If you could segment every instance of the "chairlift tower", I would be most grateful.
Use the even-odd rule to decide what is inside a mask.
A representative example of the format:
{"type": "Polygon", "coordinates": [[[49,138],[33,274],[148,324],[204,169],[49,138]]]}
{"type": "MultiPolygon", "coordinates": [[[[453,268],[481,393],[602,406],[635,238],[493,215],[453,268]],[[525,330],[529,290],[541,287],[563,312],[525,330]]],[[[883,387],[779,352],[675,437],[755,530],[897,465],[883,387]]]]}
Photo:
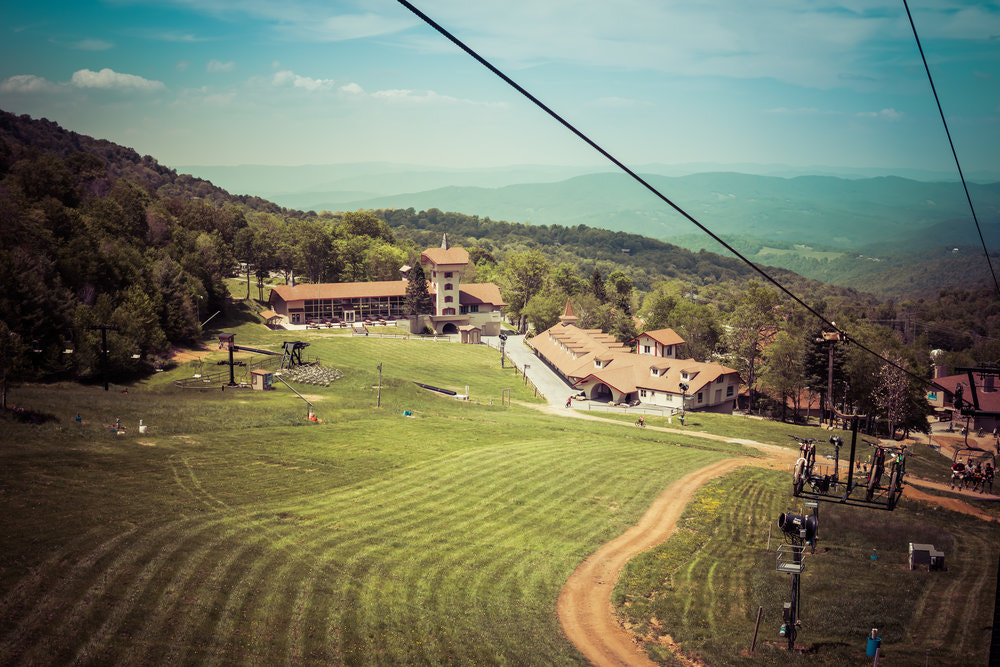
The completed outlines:
{"type": "Polygon", "coordinates": [[[806,503],[806,507],[812,507],[814,515],[801,515],[784,512],[779,515],[778,524],[786,539],[777,549],[776,568],[778,572],[792,575],[790,601],[784,603],[782,617],[783,623],[778,634],[786,638],[788,651],[794,650],[796,635],[801,624],[800,615],[801,604],[800,585],[800,576],[804,570],[805,546],[811,546],[814,551],[818,533],[818,503],[806,503]]]}

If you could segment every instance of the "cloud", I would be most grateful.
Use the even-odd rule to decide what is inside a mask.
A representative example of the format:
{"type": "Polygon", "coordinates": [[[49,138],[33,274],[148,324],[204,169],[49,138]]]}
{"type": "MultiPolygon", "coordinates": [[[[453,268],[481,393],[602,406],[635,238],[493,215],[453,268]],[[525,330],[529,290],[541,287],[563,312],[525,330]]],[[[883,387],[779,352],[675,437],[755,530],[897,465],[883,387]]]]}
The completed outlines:
{"type": "Polygon", "coordinates": [[[190,60],[183,60],[176,63],[174,67],[175,71],[181,72],[186,71],[189,66],[190,66],[191,62],[190,60]]]}
{"type": "Polygon", "coordinates": [[[897,120],[902,117],[903,114],[892,108],[887,108],[877,112],[860,112],[854,115],[858,117],[867,118],[879,118],[891,120],[897,120]]]}
{"type": "Polygon", "coordinates": [[[317,79],[298,75],[289,70],[282,70],[273,75],[271,81],[274,86],[291,86],[297,88],[301,88],[312,92],[332,89],[334,83],[334,79],[317,79]]]}
{"type": "Polygon", "coordinates": [[[279,24],[276,28],[279,34],[289,38],[323,42],[344,41],[374,37],[400,32],[422,23],[415,17],[398,13],[383,15],[372,13],[342,14],[315,20],[279,24]]]}
{"type": "Polygon", "coordinates": [[[165,89],[165,85],[159,81],[151,80],[135,75],[119,73],[105,67],[97,73],[88,69],[79,70],[72,75],[71,81],[72,85],[81,88],[114,89],[134,89],[149,92],[165,89]]]}
{"type": "Polygon", "coordinates": [[[206,71],[210,73],[217,73],[230,72],[236,69],[235,62],[231,61],[224,63],[212,58],[206,65],[206,71]]]}
{"type": "Polygon", "coordinates": [[[456,98],[451,96],[443,95],[431,90],[419,92],[407,89],[387,89],[372,93],[370,97],[392,103],[404,103],[425,105],[434,104],[463,104],[486,107],[507,108],[507,103],[479,102],[473,100],[456,98]]]}
{"type": "Polygon", "coordinates": [[[843,112],[827,110],[823,110],[815,107],[803,107],[795,108],[780,107],[765,110],[766,113],[785,115],[839,115],[843,112]]]}
{"type": "Polygon", "coordinates": [[[236,92],[231,90],[225,91],[218,91],[205,86],[195,89],[188,89],[182,90],[177,100],[175,100],[174,105],[199,105],[217,107],[223,107],[231,105],[236,97],[236,92]]]}
{"type": "Polygon", "coordinates": [[[0,83],[0,92],[7,93],[41,93],[55,91],[58,87],[58,85],[38,76],[32,75],[16,75],[8,78],[0,83]]]}
{"type": "Polygon", "coordinates": [[[340,91],[346,93],[359,95],[364,93],[363,87],[356,83],[352,82],[347,84],[346,84],[340,88],[340,91]]]}
{"type": "Polygon", "coordinates": [[[95,51],[102,51],[112,49],[115,44],[98,39],[85,39],[72,44],[73,47],[80,50],[95,51]]]}

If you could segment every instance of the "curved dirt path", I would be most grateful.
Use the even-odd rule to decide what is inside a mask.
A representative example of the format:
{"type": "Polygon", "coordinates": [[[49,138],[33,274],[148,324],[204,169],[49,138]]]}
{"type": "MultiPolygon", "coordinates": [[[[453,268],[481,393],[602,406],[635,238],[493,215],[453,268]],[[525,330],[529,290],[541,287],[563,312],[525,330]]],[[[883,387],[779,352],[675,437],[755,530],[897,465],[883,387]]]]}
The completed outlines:
{"type": "MultiPolygon", "coordinates": [[[[671,485],[661,493],[637,524],[603,546],[583,562],[569,578],[558,599],[557,612],[565,634],[594,665],[653,665],[631,634],[620,625],[613,611],[611,595],[621,570],[630,559],[667,539],[676,529],[676,524],[684,508],[701,486],[711,479],[725,474],[745,465],[767,465],[762,461],[746,458],[729,458],[692,472],[671,485]]],[[[681,655],[675,648],[675,655],[685,664],[699,664],[681,655]]]]}
{"type": "MultiPolygon", "coordinates": [[[[903,493],[904,497],[933,504],[987,521],[1000,522],[1000,518],[990,514],[961,499],[957,498],[930,494],[915,488],[916,484],[944,491],[955,492],[949,490],[948,485],[923,480],[909,479],[903,493]]],[[[998,500],[997,496],[983,496],[978,499],[993,500],[998,500]]]]}

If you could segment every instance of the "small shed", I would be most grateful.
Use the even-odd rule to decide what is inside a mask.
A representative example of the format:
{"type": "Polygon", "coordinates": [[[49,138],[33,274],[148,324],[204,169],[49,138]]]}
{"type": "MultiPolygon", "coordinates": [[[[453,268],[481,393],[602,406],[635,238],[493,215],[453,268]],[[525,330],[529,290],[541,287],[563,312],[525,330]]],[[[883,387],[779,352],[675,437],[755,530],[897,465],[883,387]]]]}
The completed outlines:
{"type": "Polygon", "coordinates": [[[251,371],[251,387],[253,390],[264,391],[269,390],[273,388],[273,372],[259,369],[255,369],[251,371]]]}
{"type": "Polygon", "coordinates": [[[281,318],[281,315],[272,310],[267,309],[260,312],[260,315],[265,321],[268,326],[273,326],[278,324],[281,318]]]}
{"type": "Polygon", "coordinates": [[[482,329],[473,325],[465,325],[459,327],[460,338],[460,342],[464,344],[481,344],[482,329]]]}
{"type": "Polygon", "coordinates": [[[929,571],[944,570],[944,552],[936,550],[934,546],[930,544],[925,544],[909,543],[909,569],[914,570],[919,565],[927,565],[929,571]]]}

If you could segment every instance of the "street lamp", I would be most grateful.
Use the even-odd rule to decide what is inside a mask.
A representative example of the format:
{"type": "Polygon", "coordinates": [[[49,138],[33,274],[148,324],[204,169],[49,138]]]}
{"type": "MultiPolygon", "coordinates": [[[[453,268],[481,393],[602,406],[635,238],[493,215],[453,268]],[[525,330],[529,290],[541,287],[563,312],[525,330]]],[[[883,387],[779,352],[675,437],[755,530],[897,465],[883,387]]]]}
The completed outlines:
{"type": "Polygon", "coordinates": [[[686,393],[689,389],[689,385],[684,382],[679,383],[679,387],[682,392],[681,417],[680,415],[681,424],[684,425],[685,414],[686,398],[686,393]]]}

